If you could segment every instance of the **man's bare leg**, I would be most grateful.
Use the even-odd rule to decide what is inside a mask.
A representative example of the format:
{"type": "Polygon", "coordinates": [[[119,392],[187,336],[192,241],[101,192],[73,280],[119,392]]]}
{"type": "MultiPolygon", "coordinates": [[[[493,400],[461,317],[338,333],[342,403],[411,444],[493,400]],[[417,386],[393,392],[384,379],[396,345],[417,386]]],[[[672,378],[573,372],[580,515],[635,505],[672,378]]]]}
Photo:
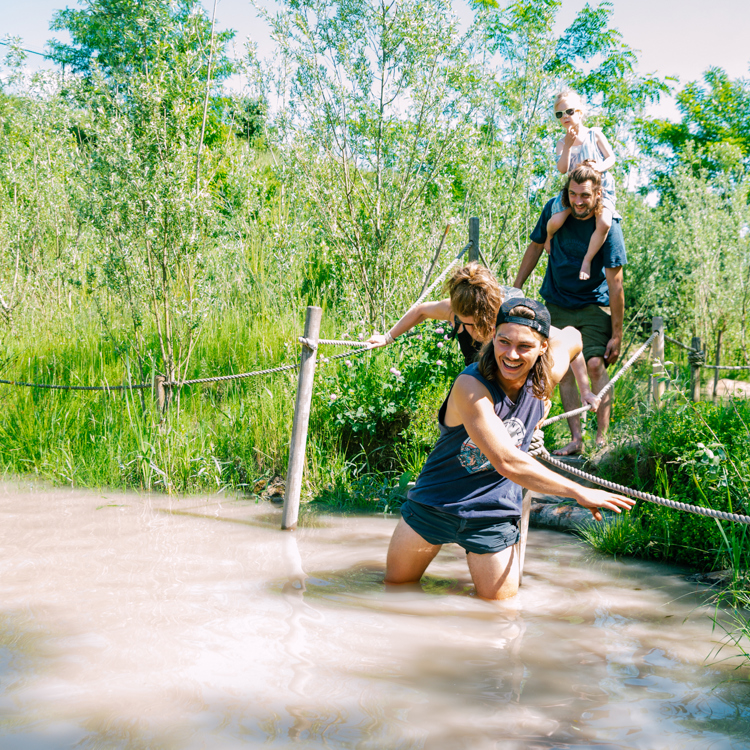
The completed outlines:
{"type": "Polygon", "coordinates": [[[402,519],[400,519],[391,539],[387,555],[385,585],[414,583],[418,583],[427,567],[440,550],[442,545],[434,545],[427,542],[402,519]]]}
{"type": "MultiPolygon", "coordinates": [[[[562,404],[565,412],[573,410],[581,406],[580,394],[572,371],[569,369],[559,384],[562,404]]],[[[567,445],[560,449],[553,451],[553,455],[567,456],[580,452],[583,445],[582,431],[580,417],[576,415],[567,419],[570,430],[572,439],[567,445]]]]}
{"type": "MultiPolygon", "coordinates": [[[[597,394],[609,383],[610,379],[607,373],[606,366],[602,357],[591,357],[586,364],[593,392],[597,394]]],[[[597,411],[597,429],[596,444],[599,448],[604,445],[610,421],[612,398],[612,391],[609,391],[602,399],[599,407],[597,411]]]]}
{"type": "Polygon", "coordinates": [[[477,594],[481,598],[489,600],[501,600],[516,596],[519,587],[520,573],[520,541],[518,543],[499,552],[484,554],[468,553],[467,558],[468,565],[477,594]]]}

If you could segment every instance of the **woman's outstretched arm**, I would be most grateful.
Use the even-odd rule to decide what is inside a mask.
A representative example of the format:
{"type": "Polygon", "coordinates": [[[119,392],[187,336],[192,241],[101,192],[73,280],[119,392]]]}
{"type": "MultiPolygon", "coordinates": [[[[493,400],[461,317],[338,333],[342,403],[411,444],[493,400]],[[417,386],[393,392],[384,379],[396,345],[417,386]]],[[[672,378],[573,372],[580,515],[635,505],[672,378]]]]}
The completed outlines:
{"type": "Polygon", "coordinates": [[[382,347],[389,343],[388,336],[394,340],[400,335],[410,330],[417,325],[427,319],[444,320],[452,320],[452,310],[449,298],[439,301],[422,303],[409,309],[395,325],[385,334],[373,334],[368,341],[372,348],[382,347]]]}

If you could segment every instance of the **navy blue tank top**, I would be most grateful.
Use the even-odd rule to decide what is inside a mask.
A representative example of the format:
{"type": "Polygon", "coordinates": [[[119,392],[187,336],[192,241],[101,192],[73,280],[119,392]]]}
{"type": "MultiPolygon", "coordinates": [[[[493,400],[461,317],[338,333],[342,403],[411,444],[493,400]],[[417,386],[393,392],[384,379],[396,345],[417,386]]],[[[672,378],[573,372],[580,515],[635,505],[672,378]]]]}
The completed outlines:
{"type": "MultiPolygon", "coordinates": [[[[441,434],[414,486],[408,493],[409,500],[464,518],[481,519],[508,519],[521,518],[522,488],[496,471],[469,436],[463,425],[448,427],[444,423],[449,394],[440,409],[438,421],[441,434]]],[[[511,401],[498,384],[487,380],[479,373],[478,364],[474,362],[461,373],[477,379],[487,388],[493,401],[495,414],[500,417],[519,450],[528,451],[535,426],[543,417],[544,403],[532,394],[530,381],[522,388],[515,403],[511,401]]]]}

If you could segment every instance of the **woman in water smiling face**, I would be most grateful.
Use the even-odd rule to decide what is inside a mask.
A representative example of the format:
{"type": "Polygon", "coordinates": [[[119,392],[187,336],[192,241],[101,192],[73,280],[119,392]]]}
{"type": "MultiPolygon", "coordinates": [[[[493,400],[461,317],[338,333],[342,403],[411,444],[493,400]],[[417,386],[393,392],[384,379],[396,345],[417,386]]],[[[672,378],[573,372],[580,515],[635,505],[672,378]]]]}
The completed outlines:
{"type": "Polygon", "coordinates": [[[522,488],[574,498],[599,520],[601,506],[617,512],[632,507],[634,501],[608,492],[584,488],[550,471],[527,453],[535,429],[544,418],[552,391],[581,350],[580,334],[573,328],[565,328],[550,340],[550,319],[547,309],[536,301],[524,298],[508,300],[500,306],[493,338],[484,346],[479,361],[468,366],[458,377],[438,414],[440,437],[402,508],[402,518],[392,536],[387,558],[386,585],[417,583],[443,543],[455,542],[464,547],[478,596],[491,600],[511,597],[517,592],[520,576],[520,528],[522,488]]]}

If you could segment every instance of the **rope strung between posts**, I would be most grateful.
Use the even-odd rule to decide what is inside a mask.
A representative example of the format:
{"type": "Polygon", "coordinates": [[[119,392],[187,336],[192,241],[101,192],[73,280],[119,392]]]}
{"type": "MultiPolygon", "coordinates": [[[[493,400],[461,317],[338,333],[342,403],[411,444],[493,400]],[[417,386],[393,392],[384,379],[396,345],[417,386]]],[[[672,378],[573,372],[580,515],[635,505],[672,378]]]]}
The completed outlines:
{"type": "MultiPolygon", "coordinates": [[[[602,389],[597,396],[601,399],[608,391],[612,389],[617,381],[637,360],[658,334],[658,332],[654,332],[649,338],[630,358],[613,378],[602,389]]],[[[592,405],[586,405],[565,413],[550,418],[544,421],[541,426],[542,428],[566,418],[584,413],[592,409],[592,405]]]]}
{"type": "Polygon", "coordinates": [[[215,382],[220,382],[239,379],[285,371],[296,369],[300,367],[300,363],[291,364],[262,370],[249,372],[230,375],[205,378],[194,379],[177,382],[164,382],[165,387],[181,387],[187,385],[191,385],[215,382]]]}
{"type": "Polygon", "coordinates": [[[0,384],[13,385],[13,386],[45,389],[52,390],[100,391],[122,391],[149,388],[153,387],[151,383],[143,383],[115,386],[106,385],[104,386],[75,386],[69,385],[47,384],[32,383],[19,381],[4,380],[0,380],[0,384]]]}
{"type": "Polygon", "coordinates": [[[688,351],[688,361],[691,366],[696,367],[702,367],[713,370],[741,371],[746,370],[750,370],[750,365],[733,366],[725,365],[712,365],[706,364],[706,352],[701,350],[697,350],[665,334],[664,339],[688,351]]]}
{"type": "MultiPolygon", "coordinates": [[[[254,371],[229,375],[191,379],[180,381],[163,381],[162,385],[166,388],[180,388],[184,386],[228,381],[299,369],[300,363],[286,365],[254,371]]],[[[8,380],[0,380],[0,384],[24,387],[55,390],[98,391],[111,392],[151,388],[153,383],[143,383],[115,386],[106,385],[102,386],[78,386],[36,383],[8,380]]],[[[330,357],[320,357],[318,364],[324,364],[336,360],[360,355],[371,350],[370,343],[330,339],[318,339],[318,345],[352,346],[358,348],[330,357]]],[[[449,271],[460,259],[473,243],[468,243],[414,305],[419,303],[434,287],[442,281],[449,271]]],[[[300,343],[311,348],[318,348],[310,346],[311,342],[303,337],[299,337],[300,343]]]]}
{"type": "Polygon", "coordinates": [[[418,298],[413,304],[412,308],[420,304],[430,294],[432,290],[442,282],[449,272],[458,262],[473,243],[469,241],[436,279],[418,298]]]}
{"type": "Polygon", "coordinates": [[[670,500],[648,493],[632,489],[616,483],[601,479],[576,468],[569,466],[565,463],[552,457],[542,445],[544,452],[538,455],[541,459],[570,473],[611,490],[659,505],[703,516],[750,525],[750,516],[725,512],[670,500]]]}
{"type": "Polygon", "coordinates": [[[665,340],[682,348],[690,352],[694,352],[698,351],[693,348],[693,347],[686,345],[678,340],[671,337],[664,333],[665,340]]]}
{"type": "MultiPolygon", "coordinates": [[[[371,345],[367,342],[361,342],[346,340],[318,339],[317,344],[318,345],[349,346],[369,348],[371,345]]],[[[300,336],[298,339],[300,343],[310,348],[315,348],[307,338],[300,336]]]]}
{"type": "Polygon", "coordinates": [[[750,370],[750,366],[739,366],[717,365],[705,365],[701,365],[707,369],[718,370],[740,371],[743,370],[750,370]]]}

